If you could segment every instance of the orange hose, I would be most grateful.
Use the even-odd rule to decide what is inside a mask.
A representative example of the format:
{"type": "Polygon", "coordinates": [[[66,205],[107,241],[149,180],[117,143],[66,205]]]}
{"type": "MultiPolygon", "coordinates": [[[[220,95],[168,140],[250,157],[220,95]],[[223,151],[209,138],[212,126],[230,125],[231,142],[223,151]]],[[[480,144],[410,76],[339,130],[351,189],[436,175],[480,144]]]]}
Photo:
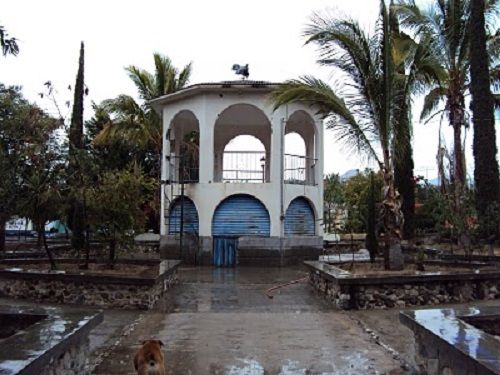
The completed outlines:
{"type": "Polygon", "coordinates": [[[271,299],[274,297],[270,292],[286,286],[298,283],[303,281],[307,281],[309,277],[307,276],[302,278],[294,280],[291,281],[286,283],[277,285],[270,288],[265,291],[266,296],[271,299]]]}

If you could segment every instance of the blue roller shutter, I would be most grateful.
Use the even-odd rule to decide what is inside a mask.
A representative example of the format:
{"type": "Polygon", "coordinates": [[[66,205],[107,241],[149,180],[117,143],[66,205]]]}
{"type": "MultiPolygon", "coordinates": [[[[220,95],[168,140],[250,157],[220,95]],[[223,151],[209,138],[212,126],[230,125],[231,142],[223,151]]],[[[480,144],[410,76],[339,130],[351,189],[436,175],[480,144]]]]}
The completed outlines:
{"type": "Polygon", "coordinates": [[[314,236],[315,234],[315,225],[314,212],[307,200],[303,198],[295,198],[290,204],[285,215],[285,236],[299,235],[314,236]]]}
{"type": "MultiPolygon", "coordinates": [[[[183,214],[184,218],[183,223],[183,229],[184,233],[199,233],[199,221],[198,214],[196,208],[194,204],[189,198],[185,197],[184,200],[184,210],[183,214]]],[[[173,204],[170,210],[169,219],[169,234],[176,234],[180,233],[181,211],[181,201],[179,197],[173,204]]]]}
{"type": "Polygon", "coordinates": [[[234,195],[221,202],[215,211],[212,223],[212,236],[268,236],[270,235],[270,218],[267,210],[261,202],[252,196],[246,195],[234,195]]]}

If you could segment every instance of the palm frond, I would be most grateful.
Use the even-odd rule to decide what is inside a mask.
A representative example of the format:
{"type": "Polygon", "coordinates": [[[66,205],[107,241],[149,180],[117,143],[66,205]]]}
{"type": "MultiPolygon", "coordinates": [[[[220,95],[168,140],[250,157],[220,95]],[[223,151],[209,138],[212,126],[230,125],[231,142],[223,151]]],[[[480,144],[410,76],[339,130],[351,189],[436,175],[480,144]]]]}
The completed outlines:
{"type": "Polygon", "coordinates": [[[139,92],[141,99],[145,100],[149,100],[155,97],[155,91],[154,79],[153,75],[145,70],[139,68],[135,66],[130,66],[125,68],[128,73],[129,78],[133,81],[139,92]]]}
{"type": "Polygon", "coordinates": [[[429,92],[425,97],[423,106],[420,117],[420,121],[423,121],[428,118],[435,113],[439,106],[445,95],[445,91],[440,87],[436,87],[429,92]]]}
{"type": "Polygon", "coordinates": [[[192,71],[192,63],[189,63],[181,70],[178,76],[177,83],[177,90],[179,90],[187,86],[189,83],[191,77],[192,71]]]}
{"type": "Polygon", "coordinates": [[[319,79],[309,76],[305,76],[298,79],[288,81],[281,85],[270,94],[269,98],[273,104],[275,110],[280,106],[295,102],[301,102],[314,107],[319,115],[328,119],[327,124],[336,134],[336,138],[349,148],[358,150],[373,158],[380,164],[379,159],[372,144],[373,140],[371,136],[372,129],[368,126],[358,122],[355,116],[338,93],[335,92],[330,85],[319,79]]]}
{"type": "Polygon", "coordinates": [[[373,120],[379,117],[377,113],[379,107],[373,99],[377,98],[381,91],[377,79],[378,70],[375,52],[374,42],[361,28],[357,21],[332,18],[316,14],[311,18],[311,23],[305,31],[304,35],[308,38],[306,43],[313,43],[318,46],[320,53],[319,63],[323,65],[332,66],[342,71],[350,82],[345,84],[352,88],[362,100],[358,100],[353,103],[359,111],[363,111],[367,117],[373,120]]]}

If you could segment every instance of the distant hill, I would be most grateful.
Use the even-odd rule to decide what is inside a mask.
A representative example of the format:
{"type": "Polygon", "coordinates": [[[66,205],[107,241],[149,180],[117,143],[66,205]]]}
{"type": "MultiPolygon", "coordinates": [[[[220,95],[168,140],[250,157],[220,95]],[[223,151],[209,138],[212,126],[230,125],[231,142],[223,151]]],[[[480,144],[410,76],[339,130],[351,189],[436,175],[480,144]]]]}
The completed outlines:
{"type": "Polygon", "coordinates": [[[340,176],[340,180],[342,181],[346,181],[355,176],[359,174],[360,173],[359,169],[352,169],[347,171],[341,175],[340,176]]]}

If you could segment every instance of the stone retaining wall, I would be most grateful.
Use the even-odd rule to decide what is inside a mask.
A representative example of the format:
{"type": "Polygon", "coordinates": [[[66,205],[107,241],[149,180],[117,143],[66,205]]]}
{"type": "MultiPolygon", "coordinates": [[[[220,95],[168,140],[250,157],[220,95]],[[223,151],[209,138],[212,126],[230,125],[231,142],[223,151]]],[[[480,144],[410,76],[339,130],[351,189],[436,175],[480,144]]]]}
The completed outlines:
{"type": "Polygon", "coordinates": [[[167,267],[164,272],[156,277],[113,277],[112,275],[98,276],[87,275],[16,272],[0,271],[0,296],[4,296],[21,299],[26,299],[44,302],[50,302],[120,308],[150,309],[177,280],[177,263],[171,267],[167,267]]]}
{"type": "Polygon", "coordinates": [[[336,277],[331,274],[310,268],[309,279],[310,284],[326,299],[342,309],[372,309],[401,308],[412,306],[470,302],[476,300],[491,300],[500,298],[500,273],[492,273],[490,278],[486,277],[475,279],[457,275],[455,280],[450,279],[453,275],[439,279],[430,279],[400,276],[401,277],[389,276],[386,283],[379,277],[371,285],[369,277],[357,277],[344,273],[336,277]],[[398,283],[394,281],[399,277],[398,283]]]}
{"type": "Polygon", "coordinates": [[[88,337],[84,341],[70,347],[61,355],[57,358],[51,358],[51,362],[41,370],[40,375],[58,375],[62,374],[83,375],[87,374],[85,368],[90,351],[88,337]]]}

